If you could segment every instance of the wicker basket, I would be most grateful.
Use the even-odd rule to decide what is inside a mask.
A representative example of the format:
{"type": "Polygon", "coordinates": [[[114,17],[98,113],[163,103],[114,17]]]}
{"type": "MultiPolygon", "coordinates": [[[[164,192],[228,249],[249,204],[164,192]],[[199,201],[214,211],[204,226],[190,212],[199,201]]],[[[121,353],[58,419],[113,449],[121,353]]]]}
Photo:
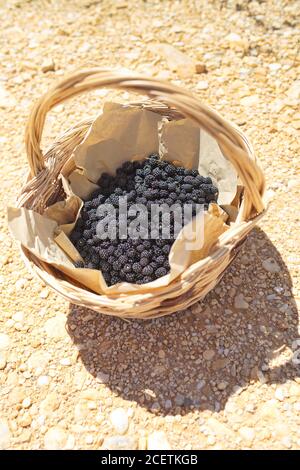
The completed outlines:
{"type": "Polygon", "coordinates": [[[101,69],[94,69],[79,73],[61,82],[42,97],[35,105],[31,113],[26,130],[26,148],[31,172],[18,200],[18,207],[24,206],[42,213],[46,207],[62,198],[63,193],[59,177],[61,170],[71,155],[74,149],[82,140],[91,124],[91,120],[85,121],[70,129],[59,138],[43,156],[40,145],[46,115],[53,107],[71,97],[83,92],[101,87],[111,87],[146,94],[151,100],[140,104],[170,117],[189,117],[216,139],[224,155],[231,161],[237,172],[244,189],[240,197],[241,203],[236,223],[219,237],[219,242],[210,256],[192,265],[168,286],[145,294],[111,296],[94,294],[50,265],[38,259],[22,245],[21,251],[27,265],[46,283],[71,302],[87,307],[102,313],[127,318],[147,319],[165,315],[185,309],[206,295],[218,282],[247,236],[264,212],[264,205],[262,199],[265,187],[265,182],[263,174],[256,162],[251,145],[241,131],[235,126],[222,118],[214,111],[201,103],[187,91],[170,84],[158,80],[101,69]]]}

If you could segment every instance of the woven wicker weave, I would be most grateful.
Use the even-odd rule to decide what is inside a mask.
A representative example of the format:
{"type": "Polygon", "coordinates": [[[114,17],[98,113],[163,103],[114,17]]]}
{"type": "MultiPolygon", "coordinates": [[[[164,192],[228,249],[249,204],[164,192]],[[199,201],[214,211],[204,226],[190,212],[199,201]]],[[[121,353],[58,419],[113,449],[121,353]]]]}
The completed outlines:
{"type": "Polygon", "coordinates": [[[190,92],[159,80],[107,70],[94,69],[79,73],[61,82],[42,97],[35,105],[31,113],[26,130],[26,148],[31,173],[18,199],[18,206],[24,206],[42,213],[46,207],[58,200],[63,194],[59,177],[62,167],[85,135],[92,121],[85,121],[70,129],[55,142],[47,153],[43,156],[40,145],[46,114],[55,106],[69,98],[83,92],[101,87],[112,87],[147,95],[151,100],[140,104],[170,117],[186,116],[190,118],[217,140],[222,152],[234,166],[244,187],[237,222],[220,236],[218,245],[208,257],[192,265],[168,286],[145,294],[111,296],[99,295],[89,291],[50,265],[40,260],[25,248],[21,246],[21,250],[26,263],[41,279],[71,302],[87,307],[102,313],[127,318],[147,319],[169,314],[186,308],[205,296],[217,283],[237,252],[249,232],[264,213],[264,205],[262,199],[265,187],[265,182],[263,174],[256,162],[251,145],[243,133],[235,126],[222,118],[216,112],[199,102],[190,92]]]}

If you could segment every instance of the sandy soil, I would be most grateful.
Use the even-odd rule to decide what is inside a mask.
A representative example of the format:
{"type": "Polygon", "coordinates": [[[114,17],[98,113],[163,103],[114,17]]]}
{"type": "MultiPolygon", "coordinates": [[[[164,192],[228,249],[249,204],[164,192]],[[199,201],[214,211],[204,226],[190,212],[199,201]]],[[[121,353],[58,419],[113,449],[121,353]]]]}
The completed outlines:
{"type": "MultiPolygon", "coordinates": [[[[299,1],[143,1],[11,1],[1,1],[0,136],[0,204],[1,214],[0,237],[1,328],[0,339],[0,447],[19,449],[59,448],[90,449],[107,448],[236,449],[300,448],[300,367],[299,363],[300,335],[297,311],[299,299],[299,157],[300,101],[298,23],[299,1]],[[6,221],[6,206],[13,203],[28,171],[23,140],[25,124],[32,103],[62,76],[85,66],[118,66],[169,79],[192,90],[204,101],[241,126],[251,139],[266,175],[273,202],[259,227],[252,232],[244,247],[218,286],[201,302],[170,317],[146,322],[129,322],[107,317],[70,305],[28,273],[8,232],[6,221]],[[156,45],[165,41],[207,68],[206,74],[172,72],[172,57],[163,58],[156,45]]],[[[49,115],[44,140],[44,149],[63,130],[85,117],[95,115],[106,99],[128,100],[128,94],[101,90],[59,106],[49,115]]]]}

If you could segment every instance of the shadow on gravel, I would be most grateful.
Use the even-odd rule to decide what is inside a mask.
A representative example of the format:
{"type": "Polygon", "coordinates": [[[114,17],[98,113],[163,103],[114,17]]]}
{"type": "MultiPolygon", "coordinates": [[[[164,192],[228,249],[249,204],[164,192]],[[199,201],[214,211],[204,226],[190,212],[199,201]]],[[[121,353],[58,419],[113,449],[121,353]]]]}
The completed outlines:
{"type": "Polygon", "coordinates": [[[86,368],[93,376],[102,378],[111,390],[126,400],[135,401],[153,413],[163,415],[185,414],[195,409],[220,411],[224,408],[229,397],[240,387],[244,387],[259,380],[268,383],[283,383],[299,375],[300,368],[291,357],[292,343],[298,338],[296,305],[292,295],[292,285],[289,273],[279,253],[263,231],[255,228],[217,287],[207,295],[205,299],[186,311],[155,320],[126,322],[116,318],[104,316],[87,309],[71,305],[68,317],[68,330],[75,344],[80,347],[80,356],[86,368]],[[272,257],[280,267],[280,272],[268,273],[262,266],[262,261],[272,257]],[[250,306],[246,309],[234,309],[234,298],[241,292],[250,306]]]}

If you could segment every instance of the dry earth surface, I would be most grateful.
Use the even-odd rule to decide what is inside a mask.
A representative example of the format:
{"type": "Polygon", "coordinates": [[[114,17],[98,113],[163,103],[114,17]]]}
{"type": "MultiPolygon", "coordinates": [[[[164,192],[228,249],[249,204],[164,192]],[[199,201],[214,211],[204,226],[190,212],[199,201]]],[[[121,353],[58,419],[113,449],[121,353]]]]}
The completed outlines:
{"type": "MultiPolygon", "coordinates": [[[[147,448],[152,449],[300,449],[300,380],[297,304],[299,300],[299,181],[299,172],[300,86],[298,1],[287,0],[249,1],[126,1],[58,0],[13,1],[1,0],[0,139],[1,248],[0,261],[1,302],[0,365],[0,447],[17,449],[147,448]],[[70,305],[27,272],[7,229],[6,206],[14,202],[28,171],[23,139],[25,125],[32,103],[63,76],[85,66],[124,67],[170,80],[192,90],[204,101],[241,126],[251,139],[266,175],[272,200],[269,210],[217,287],[201,302],[187,310],[158,320],[125,322],[70,305]],[[166,58],[158,44],[171,44],[186,55],[186,66],[172,70],[178,56],[168,53],[166,58]],[[188,56],[198,64],[197,74],[188,56]]],[[[128,100],[128,94],[101,90],[59,106],[50,113],[44,138],[44,148],[63,130],[85,117],[96,115],[105,99],[128,100]]]]}

